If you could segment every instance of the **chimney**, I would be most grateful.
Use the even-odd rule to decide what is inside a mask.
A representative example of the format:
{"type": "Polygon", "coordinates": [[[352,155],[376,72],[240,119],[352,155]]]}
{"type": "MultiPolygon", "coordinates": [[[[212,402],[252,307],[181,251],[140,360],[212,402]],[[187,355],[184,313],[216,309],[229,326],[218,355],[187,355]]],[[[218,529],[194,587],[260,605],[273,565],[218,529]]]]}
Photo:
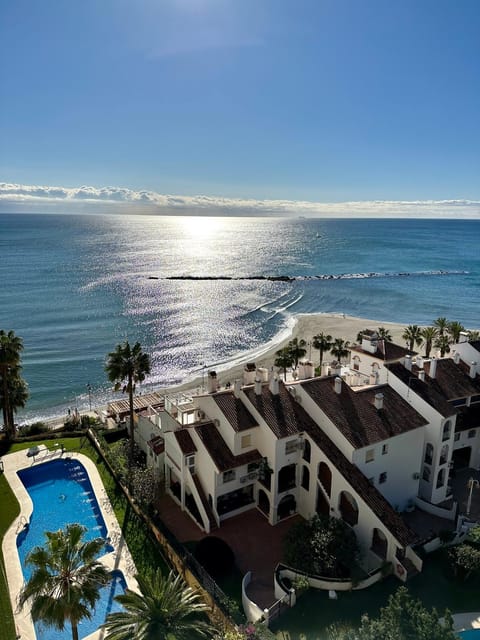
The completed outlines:
{"type": "Polygon", "coordinates": [[[234,384],[234,395],[237,399],[238,398],[240,397],[241,387],[241,380],[239,379],[235,379],[234,384]]]}
{"type": "Polygon", "coordinates": [[[404,364],[405,368],[409,371],[411,371],[412,367],[412,362],[411,357],[410,355],[406,355],[404,359],[404,364]]]}
{"type": "Polygon", "coordinates": [[[261,380],[257,378],[256,380],[255,378],[255,387],[254,385],[255,394],[259,396],[262,392],[262,385],[261,380]]]}
{"type": "Polygon", "coordinates": [[[469,341],[469,337],[468,332],[462,332],[464,331],[460,332],[459,337],[458,343],[465,343],[469,341]]]}
{"type": "Polygon", "coordinates": [[[475,379],[476,375],[476,372],[477,362],[473,361],[470,363],[470,367],[469,374],[470,378],[475,379]]]}
{"type": "Polygon", "coordinates": [[[216,371],[209,371],[208,373],[207,384],[207,391],[209,394],[214,393],[218,390],[218,383],[216,371]]]}
{"type": "Polygon", "coordinates": [[[383,409],[383,405],[384,395],[381,393],[376,393],[374,399],[375,407],[378,411],[379,410],[383,409]]]}
{"type": "Polygon", "coordinates": [[[277,375],[276,374],[271,377],[269,385],[270,392],[274,395],[278,395],[279,393],[279,380],[277,375]]]}
{"type": "Polygon", "coordinates": [[[429,374],[430,378],[434,379],[436,375],[437,361],[436,359],[432,357],[430,364],[429,374]]]}
{"type": "Polygon", "coordinates": [[[454,355],[454,363],[458,365],[460,362],[460,354],[459,352],[455,352],[454,355]]]}
{"type": "Polygon", "coordinates": [[[418,375],[418,379],[423,382],[425,381],[425,372],[423,369],[419,371],[418,375]]]}
{"type": "Polygon", "coordinates": [[[335,393],[340,394],[342,390],[342,380],[341,378],[337,376],[335,379],[334,384],[335,393]]]}
{"type": "Polygon", "coordinates": [[[416,360],[416,364],[419,369],[423,369],[424,364],[423,357],[419,355],[417,355],[416,360]]]}

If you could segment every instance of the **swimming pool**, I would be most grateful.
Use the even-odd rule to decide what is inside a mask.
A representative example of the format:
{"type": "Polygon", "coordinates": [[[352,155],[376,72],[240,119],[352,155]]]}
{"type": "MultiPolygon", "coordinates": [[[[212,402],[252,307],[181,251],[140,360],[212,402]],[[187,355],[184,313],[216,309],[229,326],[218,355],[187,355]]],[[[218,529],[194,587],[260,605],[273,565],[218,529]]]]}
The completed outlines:
{"type": "MultiPolygon", "coordinates": [[[[79,461],[63,458],[41,464],[19,471],[18,474],[33,502],[33,513],[28,527],[24,528],[17,538],[17,547],[25,579],[31,576],[31,568],[25,566],[25,558],[32,548],[44,544],[44,531],[55,531],[73,523],[80,523],[88,528],[84,538],[107,537],[107,530],[96,497],[84,466],[79,461]]],[[[101,590],[101,596],[91,620],[84,620],[79,626],[79,636],[82,638],[96,630],[103,622],[108,613],[121,610],[120,605],[114,601],[114,597],[125,590],[126,584],[122,573],[115,571],[112,575],[112,582],[101,590]]],[[[36,623],[35,628],[38,640],[60,640],[70,638],[72,634],[68,626],[63,632],[36,623]]],[[[106,552],[111,551],[112,547],[107,545],[106,552]]]]}
{"type": "Polygon", "coordinates": [[[458,631],[458,635],[461,640],[480,640],[480,629],[471,629],[459,632],[458,631]]]}

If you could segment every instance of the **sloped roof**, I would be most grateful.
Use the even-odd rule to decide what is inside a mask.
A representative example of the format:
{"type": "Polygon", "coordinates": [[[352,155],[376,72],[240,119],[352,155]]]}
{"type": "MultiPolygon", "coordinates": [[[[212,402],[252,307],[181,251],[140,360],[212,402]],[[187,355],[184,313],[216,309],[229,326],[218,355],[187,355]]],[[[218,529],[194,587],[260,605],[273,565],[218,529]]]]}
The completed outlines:
{"type": "Polygon", "coordinates": [[[302,387],[317,405],[328,417],[344,436],[352,446],[358,449],[390,438],[423,426],[428,423],[416,410],[388,385],[384,385],[355,392],[347,384],[342,381],[340,394],[335,392],[335,376],[330,376],[326,378],[318,378],[300,383],[302,387]],[[377,393],[383,394],[383,409],[376,410],[374,400],[377,393]]]}
{"type": "Polygon", "coordinates": [[[363,349],[361,345],[352,345],[350,348],[351,351],[363,353],[379,359],[385,362],[393,362],[399,360],[407,355],[413,355],[417,352],[412,351],[407,348],[385,340],[379,337],[377,344],[376,352],[372,353],[364,349],[363,349]]]}
{"type": "Polygon", "coordinates": [[[174,431],[174,435],[179,445],[181,450],[184,455],[189,455],[195,453],[197,449],[189,432],[188,428],[182,428],[174,431]]]}
{"type": "Polygon", "coordinates": [[[162,436],[155,436],[150,440],[148,441],[148,445],[156,455],[158,455],[164,452],[164,440],[162,436]]]}
{"type": "Polygon", "coordinates": [[[259,425],[240,399],[235,397],[235,395],[230,391],[215,394],[213,397],[214,401],[220,409],[235,432],[239,432],[253,428],[259,425]]]}
{"type": "Polygon", "coordinates": [[[212,421],[194,427],[196,432],[204,445],[218,470],[222,472],[233,469],[254,462],[259,462],[262,458],[261,454],[256,449],[238,456],[233,455],[233,454],[212,421]]]}
{"type": "Polygon", "coordinates": [[[257,395],[253,386],[242,389],[252,404],[257,410],[273,433],[279,439],[298,434],[301,430],[298,425],[295,412],[293,406],[294,399],[284,386],[283,382],[279,381],[279,394],[272,394],[267,383],[261,386],[261,394],[257,395]]]}

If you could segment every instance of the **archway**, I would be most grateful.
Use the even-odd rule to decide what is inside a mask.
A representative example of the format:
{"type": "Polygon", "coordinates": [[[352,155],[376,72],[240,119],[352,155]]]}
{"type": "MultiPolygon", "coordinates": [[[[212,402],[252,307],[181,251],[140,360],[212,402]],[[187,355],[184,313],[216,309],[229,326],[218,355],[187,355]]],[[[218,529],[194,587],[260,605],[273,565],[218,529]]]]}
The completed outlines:
{"type": "Polygon", "coordinates": [[[374,528],[372,537],[371,550],[378,556],[383,559],[387,558],[388,543],[387,539],[383,532],[379,528],[374,528]]]}
{"type": "Polygon", "coordinates": [[[261,489],[260,489],[258,493],[258,506],[261,511],[268,517],[269,517],[270,511],[270,502],[266,492],[261,489]]]}
{"type": "Polygon", "coordinates": [[[318,468],[318,478],[326,494],[330,497],[331,495],[331,488],[332,474],[330,469],[325,462],[320,462],[318,468]]]}
{"type": "Polygon", "coordinates": [[[322,489],[318,486],[317,492],[316,509],[316,513],[320,515],[330,515],[330,506],[328,501],[323,493],[322,489]]]}
{"type": "Polygon", "coordinates": [[[277,515],[279,520],[283,519],[289,516],[294,514],[296,510],[296,501],[294,495],[288,494],[283,497],[280,501],[277,508],[277,515]]]}
{"type": "Polygon", "coordinates": [[[351,526],[357,525],[358,521],[358,506],[356,501],[350,493],[346,491],[342,491],[340,495],[339,508],[340,513],[342,518],[345,522],[351,526]]]}

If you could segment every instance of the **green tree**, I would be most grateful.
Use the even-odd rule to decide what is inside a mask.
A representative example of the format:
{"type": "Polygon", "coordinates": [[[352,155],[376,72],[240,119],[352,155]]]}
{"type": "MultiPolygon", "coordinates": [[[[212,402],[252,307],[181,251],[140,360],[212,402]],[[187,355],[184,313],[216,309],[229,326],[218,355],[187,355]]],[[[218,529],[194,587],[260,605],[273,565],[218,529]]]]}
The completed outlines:
{"type": "Polygon", "coordinates": [[[433,323],[433,325],[438,331],[439,336],[443,336],[447,331],[449,322],[446,317],[438,317],[433,323]]]}
{"type": "Polygon", "coordinates": [[[476,330],[469,330],[468,333],[468,338],[469,342],[473,342],[478,341],[480,340],[480,331],[476,330]]]}
{"type": "Polygon", "coordinates": [[[430,326],[424,327],[421,331],[421,336],[423,340],[425,348],[425,357],[428,358],[430,357],[430,353],[435,339],[437,338],[438,331],[435,327],[430,326]]]}
{"type": "Polygon", "coordinates": [[[349,341],[340,338],[336,338],[332,343],[331,352],[334,357],[341,363],[342,359],[347,357],[349,352],[349,341]]]}
{"type": "Polygon", "coordinates": [[[14,414],[17,408],[24,406],[28,395],[27,387],[20,374],[21,370],[21,353],[23,349],[23,340],[12,331],[6,332],[0,329],[0,401],[3,414],[4,427],[7,438],[11,439],[15,437],[16,430],[14,420],[14,414]]]}
{"type": "Polygon", "coordinates": [[[136,383],[144,381],[146,376],[150,373],[151,367],[150,358],[148,354],[143,351],[139,342],[136,342],[132,348],[127,340],[123,343],[116,346],[115,351],[108,353],[105,368],[109,380],[115,383],[115,390],[118,391],[121,389],[129,395],[130,444],[130,463],[133,464],[134,450],[134,404],[133,397],[136,383]]]}
{"type": "Polygon", "coordinates": [[[300,359],[306,355],[306,340],[302,339],[295,338],[288,342],[288,347],[287,347],[290,351],[292,358],[294,366],[297,367],[300,359]]]}
{"type": "Polygon", "coordinates": [[[384,327],[378,327],[378,331],[377,331],[379,338],[383,339],[387,342],[392,342],[392,338],[390,330],[389,330],[384,327]]]}
{"type": "Polygon", "coordinates": [[[404,331],[402,338],[406,341],[408,349],[411,351],[413,351],[415,345],[420,347],[422,343],[422,336],[420,327],[416,325],[408,325],[404,331]]]}
{"type": "Polygon", "coordinates": [[[313,336],[313,347],[319,351],[319,366],[321,367],[323,359],[323,354],[329,351],[332,345],[332,336],[323,332],[313,336]]]}
{"type": "Polygon", "coordinates": [[[306,573],[317,575],[335,577],[347,577],[358,555],[358,544],[353,530],[340,519],[322,515],[316,515],[308,521],[302,520],[291,527],[285,538],[284,558],[290,566],[306,573]]]}
{"type": "Polygon", "coordinates": [[[293,356],[289,347],[285,347],[276,352],[276,358],[274,362],[275,366],[283,370],[284,376],[285,381],[286,377],[287,368],[291,367],[294,361],[293,356]]]}
{"type": "Polygon", "coordinates": [[[450,353],[450,342],[448,336],[445,334],[441,335],[439,334],[436,339],[434,344],[436,348],[440,350],[440,353],[441,357],[444,357],[446,353],[450,353]]]}
{"type": "Polygon", "coordinates": [[[466,580],[474,573],[480,573],[480,550],[470,544],[466,543],[454,547],[450,550],[449,555],[453,568],[456,577],[462,580],[466,580]]]}
{"type": "Polygon", "coordinates": [[[85,541],[83,537],[87,529],[79,524],[70,524],[63,530],[45,533],[46,539],[45,547],[36,546],[27,556],[26,564],[34,567],[31,577],[21,590],[19,604],[22,608],[28,601],[33,621],[40,621],[61,631],[65,628],[66,623],[70,623],[73,640],[78,640],[78,623],[85,618],[90,619],[100,595],[98,590],[110,581],[110,575],[106,568],[96,559],[106,542],[101,538],[85,541]]]}
{"type": "Polygon", "coordinates": [[[460,333],[465,331],[465,327],[461,323],[457,321],[452,321],[448,323],[447,331],[450,337],[452,343],[458,343],[460,337],[460,333]]]}
{"type": "Polygon", "coordinates": [[[406,587],[400,587],[395,593],[390,596],[386,607],[382,608],[378,617],[374,618],[363,615],[360,628],[356,629],[333,626],[328,631],[328,640],[458,640],[457,636],[453,629],[453,619],[447,610],[441,623],[439,613],[434,609],[428,609],[418,600],[412,597],[406,587]]]}
{"type": "Polygon", "coordinates": [[[123,606],[124,611],[109,614],[103,626],[107,631],[106,640],[187,640],[207,637],[213,630],[210,624],[204,619],[205,613],[208,609],[207,605],[200,600],[200,595],[187,586],[179,575],[175,577],[172,571],[165,577],[158,569],[149,576],[136,576],[140,593],[128,590],[115,598],[123,606]]]}

